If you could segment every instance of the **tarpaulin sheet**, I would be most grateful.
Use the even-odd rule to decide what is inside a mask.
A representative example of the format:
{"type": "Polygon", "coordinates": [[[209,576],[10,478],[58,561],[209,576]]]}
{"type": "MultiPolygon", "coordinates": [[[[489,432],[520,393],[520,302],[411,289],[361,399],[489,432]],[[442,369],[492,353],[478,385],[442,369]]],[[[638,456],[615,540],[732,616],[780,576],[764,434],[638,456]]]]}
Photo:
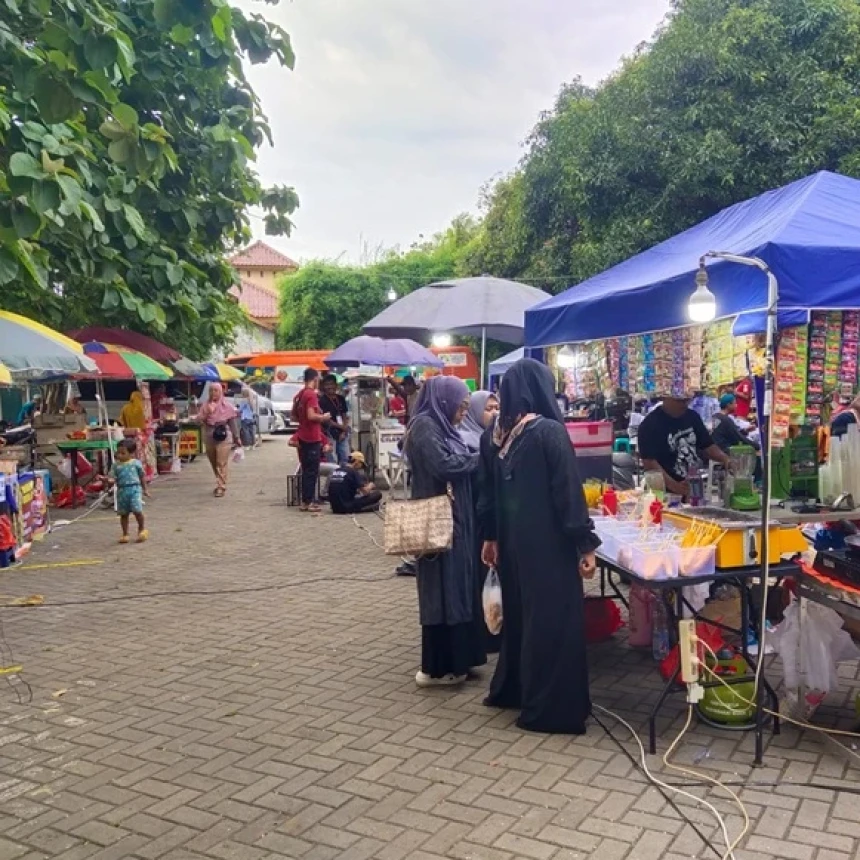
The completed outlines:
{"type": "Polygon", "coordinates": [[[524,357],[524,348],[521,347],[497,359],[489,364],[489,377],[501,376],[515,363],[524,357]]]}
{"type": "MultiPolygon", "coordinates": [[[[860,307],[860,181],[830,172],[822,172],[728,208],[698,225],[526,311],[525,318],[525,342],[528,347],[554,345],[663,330],[688,325],[687,302],[695,287],[694,279],[700,256],[714,250],[764,259],[779,281],[781,311],[820,309],[855,309],[860,307]]],[[[767,301],[767,279],[759,269],[713,259],[707,263],[711,290],[716,295],[718,319],[765,309],[767,301]]]]}

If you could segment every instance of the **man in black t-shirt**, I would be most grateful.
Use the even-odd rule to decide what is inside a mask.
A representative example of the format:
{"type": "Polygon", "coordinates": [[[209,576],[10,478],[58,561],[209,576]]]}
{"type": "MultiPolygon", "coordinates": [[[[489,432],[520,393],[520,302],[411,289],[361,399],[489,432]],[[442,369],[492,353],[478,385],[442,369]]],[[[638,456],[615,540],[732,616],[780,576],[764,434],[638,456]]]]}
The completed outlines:
{"type": "Polygon", "coordinates": [[[345,397],[339,393],[337,379],[333,374],[328,374],[321,381],[319,398],[321,411],[330,415],[331,419],[325,426],[324,431],[329,437],[331,441],[331,452],[328,459],[332,462],[337,462],[342,466],[346,464],[349,454],[349,419],[347,402],[345,397]]]}
{"type": "Polygon", "coordinates": [[[378,510],[382,495],[367,478],[364,472],[365,460],[361,452],[352,452],[349,456],[348,465],[339,467],[330,475],[327,491],[328,499],[334,514],[353,514],[378,510]]]}
{"type": "Polygon", "coordinates": [[[659,470],[663,472],[667,491],[684,496],[690,494],[687,476],[691,468],[695,468],[699,461],[700,452],[706,457],[728,468],[729,458],[714,442],[699,415],[691,409],[687,398],[667,397],[640,423],[638,431],[638,448],[645,470],[659,470]]]}

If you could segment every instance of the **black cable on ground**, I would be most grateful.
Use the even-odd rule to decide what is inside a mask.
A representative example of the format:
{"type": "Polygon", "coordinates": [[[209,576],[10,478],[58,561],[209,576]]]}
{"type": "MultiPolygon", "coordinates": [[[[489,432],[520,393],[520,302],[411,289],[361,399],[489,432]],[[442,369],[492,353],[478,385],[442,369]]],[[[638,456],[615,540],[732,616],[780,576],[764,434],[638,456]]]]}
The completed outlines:
{"type": "MultiPolygon", "coordinates": [[[[721,780],[722,784],[730,787],[753,788],[777,788],[787,786],[807,788],[851,794],[860,796],[860,787],[855,787],[810,781],[791,781],[783,780],[771,781],[749,780],[721,780]]],[[[611,730],[594,714],[592,714],[594,719],[616,744],[636,768],[641,771],[641,764],[623,745],[613,734],[611,730]]],[[[663,781],[671,787],[685,789],[690,788],[701,787],[705,784],[693,781],[673,780],[668,779],[663,781]]]]}
{"type": "Polygon", "coordinates": [[[195,597],[218,596],[238,594],[248,594],[281,590],[307,585],[344,582],[384,582],[393,579],[393,575],[387,574],[383,576],[361,577],[334,577],[326,576],[269,585],[222,589],[176,590],[104,597],[73,601],[61,601],[27,605],[21,604],[0,604],[0,608],[11,609],[42,609],[79,606],[104,603],[125,602],[168,597],[195,597]]]}
{"type": "Polygon", "coordinates": [[[723,854],[703,832],[699,827],[679,806],[667,791],[662,787],[653,782],[643,770],[641,762],[637,761],[603,721],[592,711],[592,717],[616,745],[623,754],[627,757],[637,770],[643,774],[650,785],[657,789],[663,797],[675,811],[694,831],[705,845],[721,860],[723,854]]]}

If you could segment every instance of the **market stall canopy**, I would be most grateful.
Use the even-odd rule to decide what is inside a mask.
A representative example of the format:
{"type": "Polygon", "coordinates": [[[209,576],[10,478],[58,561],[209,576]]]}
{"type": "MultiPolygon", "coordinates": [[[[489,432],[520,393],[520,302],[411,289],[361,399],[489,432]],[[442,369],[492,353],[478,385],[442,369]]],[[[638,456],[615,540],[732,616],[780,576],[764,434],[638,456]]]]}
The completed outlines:
{"type": "MultiPolygon", "coordinates": [[[[733,336],[740,336],[764,333],[766,329],[766,323],[767,315],[765,311],[756,311],[739,315],[733,325],[732,330],[733,336]]],[[[777,314],[777,329],[783,329],[806,325],[810,322],[811,314],[809,310],[794,309],[796,310],[779,310],[777,314]]]]}
{"type": "Polygon", "coordinates": [[[93,341],[84,344],[84,350],[88,357],[94,361],[101,376],[107,379],[138,379],[154,381],[167,381],[174,375],[171,370],[142,353],[109,344],[93,341]]]}
{"type": "MultiPolygon", "coordinates": [[[[675,328],[688,325],[687,302],[695,287],[694,278],[700,256],[712,250],[762,258],[779,280],[781,311],[860,308],[860,181],[834,173],[821,172],[729,208],[694,227],[526,311],[525,342],[529,347],[543,347],[675,328]]],[[[760,270],[717,260],[708,262],[709,287],[716,297],[718,319],[766,309],[767,281],[760,270]]]]}
{"type": "Polygon", "coordinates": [[[178,361],[184,357],[176,350],[150,337],[125,329],[93,326],[69,331],[68,336],[79,343],[98,342],[113,344],[140,352],[156,361],[164,364],[178,361]]]}
{"type": "Polygon", "coordinates": [[[50,328],[27,318],[7,311],[0,311],[0,360],[6,365],[15,382],[68,374],[93,373],[97,370],[95,363],[85,355],[81,344],[50,328]]]}
{"type": "Polygon", "coordinates": [[[524,358],[525,348],[521,347],[497,359],[489,364],[489,377],[495,377],[501,376],[515,363],[524,358]]]}
{"type": "Polygon", "coordinates": [[[4,364],[0,363],[0,384],[5,385],[11,385],[13,381],[11,373],[7,367],[4,364]]]}
{"type": "Polygon", "coordinates": [[[427,349],[414,341],[407,339],[395,339],[385,340],[381,338],[364,335],[352,339],[341,345],[323,360],[328,367],[357,367],[363,365],[378,367],[391,367],[418,366],[443,368],[444,362],[427,349]]]}
{"type": "Polygon", "coordinates": [[[414,291],[396,301],[366,324],[362,329],[366,334],[384,337],[427,340],[435,333],[482,337],[517,345],[523,344],[524,312],[546,298],[548,294],[531,286],[517,282],[488,276],[481,276],[434,283],[414,291]]]}

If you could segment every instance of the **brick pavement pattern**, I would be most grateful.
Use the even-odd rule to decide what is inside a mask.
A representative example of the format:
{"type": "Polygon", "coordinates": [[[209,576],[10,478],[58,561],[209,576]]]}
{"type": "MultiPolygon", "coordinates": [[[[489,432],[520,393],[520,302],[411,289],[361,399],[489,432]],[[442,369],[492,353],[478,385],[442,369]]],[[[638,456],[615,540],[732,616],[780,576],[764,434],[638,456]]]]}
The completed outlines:
{"type": "MultiPolygon", "coordinates": [[[[33,702],[17,702],[27,691],[17,678],[0,685],[0,860],[109,858],[247,860],[259,858],[465,860],[686,860],[716,856],[597,724],[582,738],[525,734],[514,726],[515,714],[487,710],[481,705],[491,666],[459,690],[417,690],[414,681],[420,642],[414,582],[392,577],[393,565],[370,540],[381,535],[380,519],[365,515],[360,531],[349,518],[307,515],[284,505],[284,479],[293,456],[284,439],[268,441],[233,470],[228,496],[216,501],[207,464],[198,460],[179,476],[158,480],[147,512],[153,537],[144,545],[117,546],[118,524],[102,510],[46,537],[23,567],[0,573],[5,598],[40,593],[46,607],[0,609],[2,664],[21,663],[33,702]],[[43,566],[83,560],[79,567],[43,566]]],[[[840,788],[857,789],[857,763],[814,734],[788,728],[768,745],[765,768],[751,769],[751,737],[695,725],[675,759],[736,783],[752,818],[752,832],[737,859],[852,860],[860,854],[860,797],[840,788]]],[[[593,699],[623,715],[644,733],[646,712],[661,688],[650,659],[631,651],[622,638],[591,649],[593,699]]],[[[831,696],[835,714],[850,714],[859,682],[848,666],[841,690],[831,696]]],[[[661,724],[661,753],[684,722],[683,702],[673,699],[661,724]]],[[[718,827],[706,811],[680,799],[677,806],[718,846],[718,827]]],[[[737,834],[741,817],[717,790],[695,789],[726,813],[730,831],[737,834]]],[[[629,733],[612,724],[620,744],[636,755],[629,733]]]]}

